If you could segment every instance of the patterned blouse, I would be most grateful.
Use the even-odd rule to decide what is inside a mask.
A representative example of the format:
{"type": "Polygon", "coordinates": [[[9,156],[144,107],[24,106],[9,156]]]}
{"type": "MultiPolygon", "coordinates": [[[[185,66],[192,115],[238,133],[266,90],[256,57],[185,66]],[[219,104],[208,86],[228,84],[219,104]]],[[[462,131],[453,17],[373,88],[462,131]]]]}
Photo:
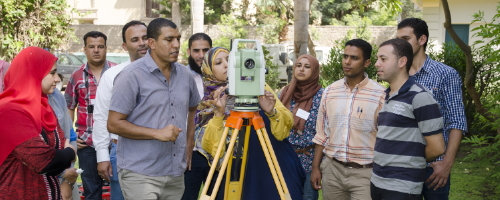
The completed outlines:
{"type": "MultiPolygon", "coordinates": [[[[291,143],[294,150],[304,149],[310,146],[316,144],[311,140],[315,137],[316,131],[316,122],[322,96],[324,88],[321,88],[313,97],[313,104],[310,110],[310,115],[306,121],[304,129],[302,134],[297,133],[296,130],[292,129],[288,138],[289,142],[291,143]]],[[[297,154],[300,160],[302,166],[306,172],[312,172],[312,163],[314,156],[314,148],[309,148],[306,152],[310,154],[302,153],[297,154]]],[[[296,102],[292,99],[290,103],[290,111],[293,111],[296,102]]]]}

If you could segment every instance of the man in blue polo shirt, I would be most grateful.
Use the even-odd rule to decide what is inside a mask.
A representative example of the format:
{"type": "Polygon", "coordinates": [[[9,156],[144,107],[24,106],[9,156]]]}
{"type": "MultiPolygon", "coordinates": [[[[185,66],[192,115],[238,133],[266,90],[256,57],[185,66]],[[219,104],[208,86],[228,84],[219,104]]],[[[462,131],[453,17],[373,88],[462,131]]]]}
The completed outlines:
{"type": "Polygon", "coordinates": [[[415,82],[414,77],[409,77],[408,73],[413,59],[412,46],[403,39],[391,39],[381,44],[377,56],[378,60],[375,65],[380,79],[388,82],[390,86],[386,91],[386,101],[379,114],[378,121],[378,131],[375,146],[373,170],[371,181],[371,196],[373,200],[405,200],[420,200],[422,188],[425,180],[425,170],[427,163],[444,153],[445,147],[442,131],[443,127],[443,120],[437,103],[425,87],[415,82]]]}

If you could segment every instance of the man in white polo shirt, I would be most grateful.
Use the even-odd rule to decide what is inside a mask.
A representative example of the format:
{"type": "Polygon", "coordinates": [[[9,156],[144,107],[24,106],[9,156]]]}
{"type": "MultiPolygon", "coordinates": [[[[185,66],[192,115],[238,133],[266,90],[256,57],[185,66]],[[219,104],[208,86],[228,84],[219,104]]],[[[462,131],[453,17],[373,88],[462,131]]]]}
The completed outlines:
{"type": "Polygon", "coordinates": [[[123,43],[122,46],[125,51],[128,51],[130,57],[130,61],[125,62],[110,69],[104,73],[97,91],[96,98],[96,102],[94,110],[94,126],[93,139],[97,155],[98,170],[100,177],[111,182],[111,199],[115,200],[124,199],[122,194],[117,175],[116,148],[116,144],[118,139],[117,135],[108,132],[107,127],[107,122],[111,98],[114,79],[118,73],[132,62],[143,57],[146,53],[148,48],[147,41],[147,27],[143,22],[137,21],[130,21],[123,27],[122,32],[123,43]],[[111,139],[111,150],[109,147],[111,139]]]}

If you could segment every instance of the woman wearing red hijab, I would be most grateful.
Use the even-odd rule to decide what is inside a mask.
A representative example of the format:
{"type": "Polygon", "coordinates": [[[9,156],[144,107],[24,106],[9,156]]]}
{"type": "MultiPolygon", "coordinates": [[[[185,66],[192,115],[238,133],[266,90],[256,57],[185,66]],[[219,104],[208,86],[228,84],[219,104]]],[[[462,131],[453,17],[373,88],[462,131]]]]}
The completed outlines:
{"type": "Polygon", "coordinates": [[[28,47],[20,52],[13,60],[4,80],[5,85],[4,92],[0,94],[0,199],[61,199],[60,188],[57,176],[66,168],[70,166],[71,161],[75,158],[75,150],[64,137],[64,134],[57,123],[57,119],[48,102],[47,94],[53,93],[57,76],[55,63],[57,58],[49,52],[37,47],[28,47]]]}

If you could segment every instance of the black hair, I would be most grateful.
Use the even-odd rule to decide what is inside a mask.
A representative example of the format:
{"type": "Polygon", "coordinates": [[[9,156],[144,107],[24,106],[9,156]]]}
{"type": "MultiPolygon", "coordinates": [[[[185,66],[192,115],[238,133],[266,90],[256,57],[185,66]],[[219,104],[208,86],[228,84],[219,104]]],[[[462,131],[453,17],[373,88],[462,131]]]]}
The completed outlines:
{"type": "Polygon", "coordinates": [[[429,39],[429,32],[427,24],[424,20],[416,18],[408,18],[406,19],[405,19],[399,23],[397,28],[398,30],[404,28],[408,27],[413,28],[413,32],[417,38],[417,40],[423,35],[424,35],[428,38],[427,39],[424,45],[424,53],[429,39]]]}
{"type": "Polygon", "coordinates": [[[188,47],[190,50],[192,43],[193,42],[197,40],[201,40],[206,41],[209,43],[210,48],[212,48],[212,40],[207,34],[203,33],[198,33],[194,34],[189,38],[188,43],[188,47]]]}
{"type": "Polygon", "coordinates": [[[131,21],[124,25],[124,27],[122,29],[122,37],[123,43],[126,43],[125,33],[128,28],[136,25],[143,25],[147,28],[146,24],[142,22],[134,20],[132,21],[131,21]]]}
{"type": "Polygon", "coordinates": [[[358,48],[362,50],[363,61],[369,60],[371,56],[372,51],[372,47],[369,43],[364,40],[360,39],[354,39],[347,41],[345,44],[346,48],[348,46],[353,46],[358,48]]]}
{"type": "Polygon", "coordinates": [[[413,61],[413,50],[411,44],[406,41],[407,40],[397,38],[395,39],[391,39],[386,41],[381,44],[379,48],[384,46],[389,45],[393,46],[393,54],[396,55],[398,60],[402,57],[407,57],[407,59],[406,68],[408,73],[410,69],[413,61]]]}
{"type": "Polygon", "coordinates": [[[97,38],[102,37],[104,39],[105,45],[106,47],[107,36],[101,32],[97,31],[91,31],[87,33],[86,33],[83,38],[84,42],[84,46],[86,46],[87,42],[86,40],[88,37],[97,38]]]}
{"type": "Polygon", "coordinates": [[[158,38],[161,34],[161,29],[164,27],[170,27],[174,29],[178,28],[177,27],[177,25],[173,22],[167,19],[163,18],[156,18],[150,22],[147,28],[147,37],[150,38],[157,40],[158,38]]]}

